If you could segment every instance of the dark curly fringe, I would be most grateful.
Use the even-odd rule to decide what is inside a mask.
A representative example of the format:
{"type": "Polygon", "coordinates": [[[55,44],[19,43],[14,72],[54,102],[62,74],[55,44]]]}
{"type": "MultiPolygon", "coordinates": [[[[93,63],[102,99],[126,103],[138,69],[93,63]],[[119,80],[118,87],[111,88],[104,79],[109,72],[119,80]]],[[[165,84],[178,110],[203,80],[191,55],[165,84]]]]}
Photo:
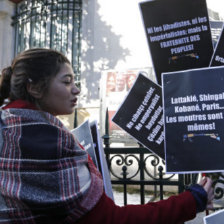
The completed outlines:
{"type": "Polygon", "coordinates": [[[9,67],[7,67],[2,70],[2,74],[0,84],[0,105],[1,107],[4,103],[4,100],[8,98],[9,98],[10,90],[10,85],[11,77],[13,72],[11,66],[9,67]]]}

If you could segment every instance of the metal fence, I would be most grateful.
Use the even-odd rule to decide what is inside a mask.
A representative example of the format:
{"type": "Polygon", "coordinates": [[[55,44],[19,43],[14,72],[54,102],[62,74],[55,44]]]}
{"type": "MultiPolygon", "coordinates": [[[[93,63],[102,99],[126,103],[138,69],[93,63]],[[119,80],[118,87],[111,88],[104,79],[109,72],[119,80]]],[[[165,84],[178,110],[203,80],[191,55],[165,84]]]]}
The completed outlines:
{"type": "Polygon", "coordinates": [[[153,190],[153,196],[150,201],[152,201],[159,197],[160,200],[164,199],[165,192],[164,187],[171,186],[176,186],[178,193],[184,191],[185,187],[191,184],[196,182],[197,178],[197,174],[189,174],[185,175],[181,174],[177,175],[171,174],[166,174],[164,168],[165,162],[159,157],[156,154],[150,153],[150,151],[139,144],[139,147],[130,147],[114,148],[110,147],[110,141],[108,120],[108,116],[106,116],[105,134],[103,137],[104,145],[104,149],[108,166],[111,176],[111,181],[113,186],[120,185],[123,187],[124,206],[127,204],[127,186],[130,185],[139,186],[140,194],[140,203],[143,204],[145,203],[145,188],[150,186],[153,190]]]}

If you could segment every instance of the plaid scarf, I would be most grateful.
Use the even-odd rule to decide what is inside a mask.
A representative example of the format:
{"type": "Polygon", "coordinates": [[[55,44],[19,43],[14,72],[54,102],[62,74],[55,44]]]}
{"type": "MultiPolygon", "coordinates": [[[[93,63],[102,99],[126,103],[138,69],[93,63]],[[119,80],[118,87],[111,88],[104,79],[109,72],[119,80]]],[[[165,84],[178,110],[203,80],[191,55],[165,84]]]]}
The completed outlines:
{"type": "Polygon", "coordinates": [[[0,111],[0,127],[1,125],[0,139],[0,223],[30,224],[35,223],[41,223],[45,224],[54,223],[73,223],[93,208],[99,200],[103,192],[103,185],[102,178],[85,151],[82,149],[73,136],[63,125],[57,118],[48,113],[35,110],[25,109],[15,109],[11,108],[0,111]]]}

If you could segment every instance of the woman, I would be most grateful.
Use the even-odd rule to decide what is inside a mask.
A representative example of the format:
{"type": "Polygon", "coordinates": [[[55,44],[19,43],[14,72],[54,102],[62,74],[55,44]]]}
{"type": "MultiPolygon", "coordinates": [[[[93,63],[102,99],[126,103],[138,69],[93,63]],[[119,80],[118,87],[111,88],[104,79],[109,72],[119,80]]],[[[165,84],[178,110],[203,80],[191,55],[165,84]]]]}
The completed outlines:
{"type": "Polygon", "coordinates": [[[194,218],[197,211],[203,211],[211,202],[213,196],[210,179],[205,179],[198,185],[193,186],[186,192],[163,201],[144,205],[130,205],[122,207],[116,206],[113,201],[106,196],[103,190],[103,184],[101,176],[86,153],[80,146],[74,137],[55,116],[72,113],[76,104],[79,91],[74,83],[74,74],[71,66],[67,58],[59,52],[48,49],[32,49],[23,52],[14,59],[11,66],[3,69],[0,90],[0,99],[2,105],[7,98],[10,102],[4,107],[0,115],[1,132],[0,151],[0,223],[48,223],[104,223],[117,223],[164,223],[168,224],[182,222],[194,218]]]}

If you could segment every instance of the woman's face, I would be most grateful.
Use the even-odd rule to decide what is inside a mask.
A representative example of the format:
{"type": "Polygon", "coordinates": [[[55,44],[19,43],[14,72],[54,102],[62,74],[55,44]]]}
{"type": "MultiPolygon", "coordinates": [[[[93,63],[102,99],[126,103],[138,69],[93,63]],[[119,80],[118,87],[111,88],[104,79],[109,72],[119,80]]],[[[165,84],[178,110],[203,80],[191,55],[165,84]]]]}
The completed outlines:
{"type": "Polygon", "coordinates": [[[80,90],[75,86],[74,79],[74,73],[72,67],[67,63],[66,63],[61,66],[60,70],[56,76],[51,79],[47,90],[45,94],[38,101],[39,106],[42,110],[50,113],[55,116],[60,115],[72,114],[77,103],[77,96],[80,92],[80,90]]]}

